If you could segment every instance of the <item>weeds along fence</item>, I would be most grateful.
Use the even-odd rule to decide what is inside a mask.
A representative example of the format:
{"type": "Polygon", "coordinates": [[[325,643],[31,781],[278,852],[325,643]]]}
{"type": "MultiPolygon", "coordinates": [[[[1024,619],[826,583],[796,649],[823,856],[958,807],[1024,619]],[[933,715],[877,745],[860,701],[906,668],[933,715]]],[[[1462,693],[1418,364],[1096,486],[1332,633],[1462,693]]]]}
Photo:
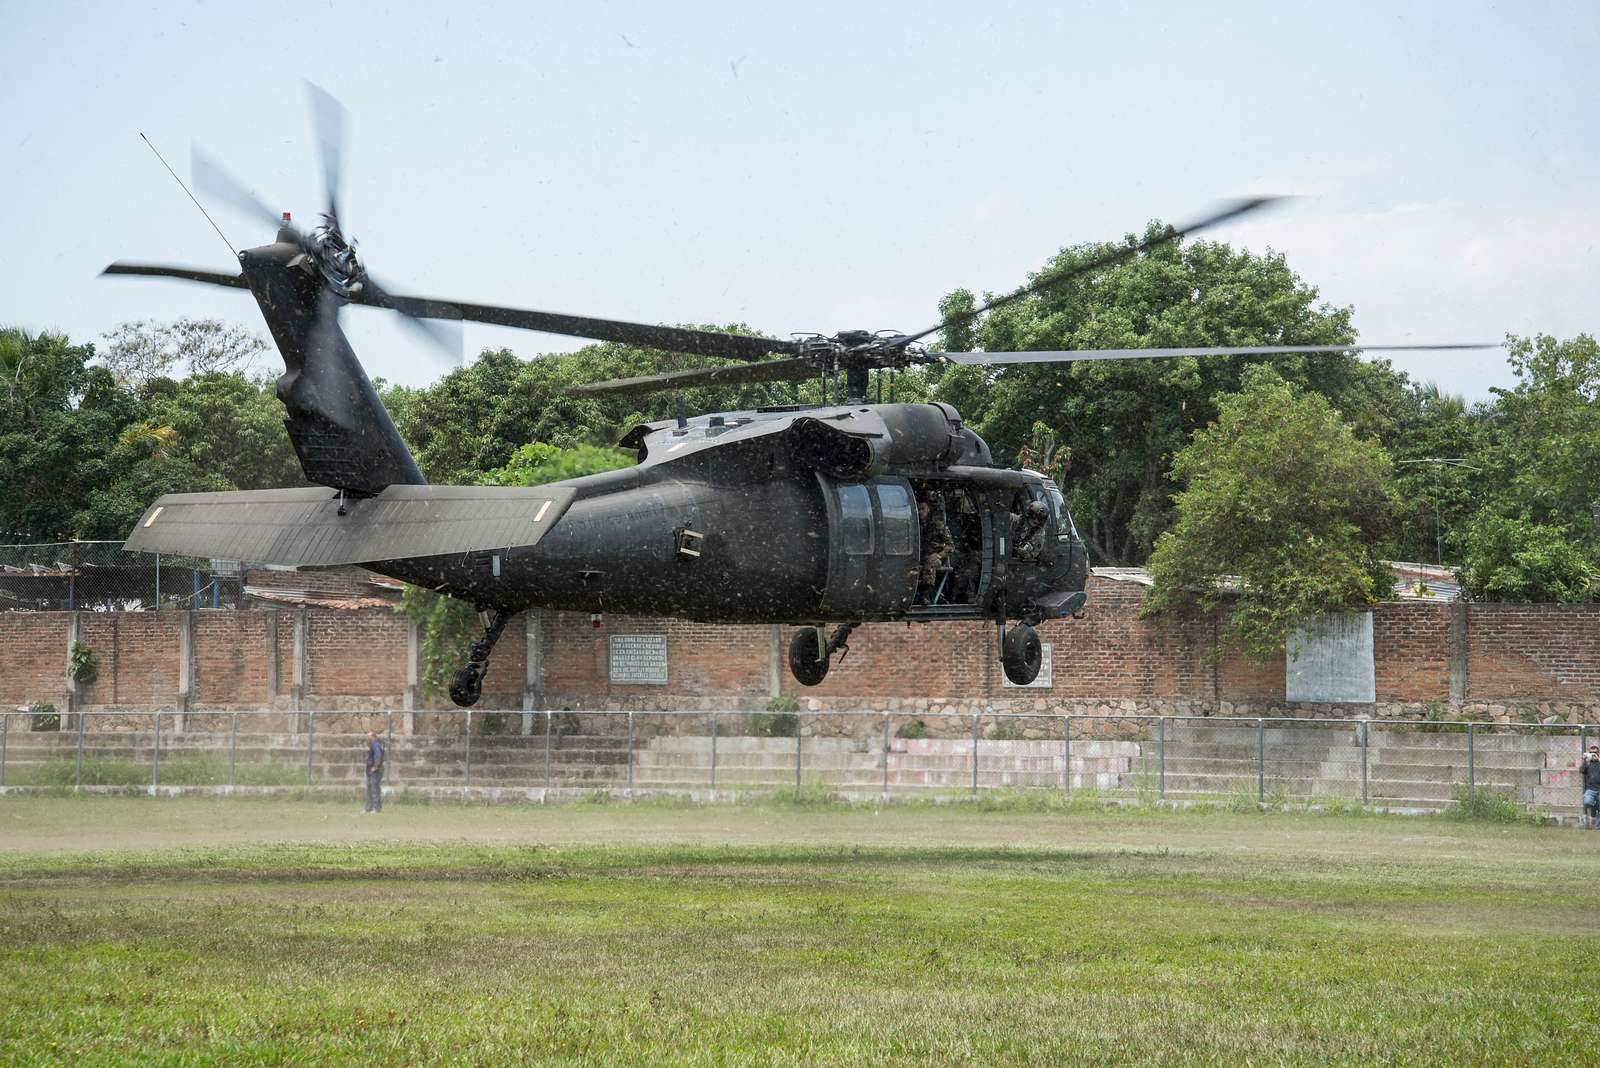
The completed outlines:
{"type": "Polygon", "coordinates": [[[367,729],[381,734],[387,751],[386,790],[428,797],[515,801],[583,796],[732,798],[793,790],[803,797],[860,799],[982,797],[1004,792],[1154,803],[1210,802],[1248,808],[1297,805],[1436,812],[1473,797],[1494,797],[1531,811],[1572,818],[1578,813],[1581,752],[1598,735],[1588,726],[1205,717],[1077,716],[1056,714],[900,715],[836,712],[473,711],[425,713],[439,731],[412,734],[403,712],[88,712],[65,717],[16,712],[0,715],[0,784],[7,792],[51,789],[168,792],[355,791],[363,781],[367,729]]]}
{"type": "Polygon", "coordinates": [[[124,551],[120,541],[68,541],[51,543],[0,544],[0,611],[16,610],[31,611],[121,611],[237,607],[241,596],[241,573],[237,562],[182,556],[124,551]]]}

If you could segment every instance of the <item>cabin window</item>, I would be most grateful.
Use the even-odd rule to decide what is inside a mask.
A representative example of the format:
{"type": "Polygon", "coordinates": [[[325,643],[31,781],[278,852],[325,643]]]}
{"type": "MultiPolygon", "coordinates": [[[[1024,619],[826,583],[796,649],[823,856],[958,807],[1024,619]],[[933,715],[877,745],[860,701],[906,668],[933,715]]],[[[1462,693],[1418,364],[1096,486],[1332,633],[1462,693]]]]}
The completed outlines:
{"type": "Polygon", "coordinates": [[[880,484],[876,487],[880,506],[885,554],[891,556],[908,556],[912,553],[913,541],[913,530],[916,522],[910,494],[906,488],[897,484],[880,484]]]}
{"type": "Polygon", "coordinates": [[[851,484],[838,486],[841,520],[843,550],[850,555],[863,555],[872,553],[874,545],[871,495],[866,485],[851,484]]]}

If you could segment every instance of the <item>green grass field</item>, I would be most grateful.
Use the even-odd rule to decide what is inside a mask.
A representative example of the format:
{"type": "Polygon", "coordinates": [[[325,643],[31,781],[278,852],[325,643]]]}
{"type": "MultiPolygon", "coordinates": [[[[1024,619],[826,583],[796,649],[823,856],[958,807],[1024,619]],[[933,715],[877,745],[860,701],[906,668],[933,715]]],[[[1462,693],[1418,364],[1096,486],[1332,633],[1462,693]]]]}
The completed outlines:
{"type": "Polygon", "coordinates": [[[1426,819],[1146,811],[581,805],[545,808],[393,806],[378,818],[316,801],[0,797],[0,1061],[7,1064],[482,1063],[1297,1063],[1579,1064],[1600,1060],[1600,833],[1426,819]]]}

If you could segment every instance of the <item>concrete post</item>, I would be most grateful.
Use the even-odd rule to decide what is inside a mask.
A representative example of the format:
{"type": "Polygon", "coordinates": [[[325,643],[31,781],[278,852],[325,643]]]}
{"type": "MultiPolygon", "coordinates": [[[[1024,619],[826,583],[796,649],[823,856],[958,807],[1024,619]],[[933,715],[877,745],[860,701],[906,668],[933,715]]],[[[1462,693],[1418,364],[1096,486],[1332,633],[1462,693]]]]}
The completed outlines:
{"type": "Polygon", "coordinates": [[[1452,603],[1449,630],[1450,657],[1449,668],[1450,702],[1454,705],[1465,703],[1469,698],[1468,659],[1468,604],[1459,598],[1452,603]]]}
{"type": "Polygon", "coordinates": [[[63,718],[60,725],[63,730],[67,727],[71,717],[77,711],[78,697],[78,686],[71,673],[71,649],[79,640],[79,612],[74,611],[69,614],[64,661],[65,706],[62,711],[63,718]]]}
{"type": "Polygon", "coordinates": [[[190,707],[193,692],[195,667],[193,627],[194,611],[185,609],[179,612],[178,673],[176,730],[181,733],[186,727],[185,719],[190,707]]]}
{"type": "Polygon", "coordinates": [[[275,609],[267,612],[264,627],[265,634],[266,700],[269,708],[279,695],[279,669],[277,652],[278,644],[278,626],[279,612],[275,609]]]}
{"type": "Polygon", "coordinates": [[[522,734],[526,736],[533,733],[535,712],[544,708],[544,675],[543,652],[544,620],[542,610],[530,609],[524,614],[525,636],[525,647],[524,658],[525,670],[523,700],[522,734]]]}
{"type": "Polygon", "coordinates": [[[420,682],[419,626],[415,620],[407,620],[407,670],[403,701],[403,707],[406,712],[412,712],[416,708],[420,682]]]}
{"type": "Polygon", "coordinates": [[[768,681],[769,697],[774,698],[781,696],[783,662],[782,639],[782,625],[773,623],[769,629],[769,650],[768,681]]]}
{"type": "Polygon", "coordinates": [[[307,612],[303,607],[295,610],[293,629],[293,646],[291,670],[291,701],[293,710],[297,712],[302,710],[306,686],[307,626],[307,612]]]}

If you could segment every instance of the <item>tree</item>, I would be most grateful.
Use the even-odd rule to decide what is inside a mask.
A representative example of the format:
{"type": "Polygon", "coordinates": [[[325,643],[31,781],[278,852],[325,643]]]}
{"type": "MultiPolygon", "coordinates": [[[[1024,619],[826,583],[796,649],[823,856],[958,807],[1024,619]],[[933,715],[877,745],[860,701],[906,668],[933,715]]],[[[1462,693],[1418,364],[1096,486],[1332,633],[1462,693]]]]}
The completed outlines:
{"type": "MultiPolygon", "coordinates": [[[[1337,355],[1103,361],[945,369],[937,375],[937,397],[954,403],[1000,457],[1012,458],[1040,424],[1054,432],[1072,456],[1067,493],[1081,532],[1099,561],[1134,565],[1146,560],[1158,535],[1173,523],[1171,457],[1217,414],[1215,396],[1237,390],[1247,367],[1269,361],[1283,379],[1327,396],[1361,434],[1381,439],[1394,431],[1404,396],[1406,378],[1383,362],[1337,355]]],[[[1300,280],[1280,254],[1258,255],[1217,242],[1173,242],[1124,262],[1016,302],[944,336],[948,349],[1013,350],[1277,344],[1336,344],[1354,340],[1350,309],[1319,304],[1317,289],[1300,280]]],[[[1068,247],[1043,268],[1040,274],[1061,271],[1111,250],[1108,244],[1068,247]]],[[[940,303],[946,317],[977,305],[972,294],[957,290],[940,303]]]]}
{"type": "Polygon", "coordinates": [[[1468,405],[1463,397],[1444,392],[1436,383],[1424,382],[1409,387],[1399,427],[1386,443],[1395,462],[1397,490],[1403,502],[1385,552],[1393,559],[1444,562],[1460,558],[1462,534],[1488,492],[1486,451],[1491,412],[1487,405],[1468,405]]]}
{"type": "Polygon", "coordinates": [[[108,345],[100,359],[119,382],[136,387],[154,378],[170,377],[174,368],[182,368],[186,373],[201,375],[233,372],[248,373],[257,369],[258,360],[268,349],[260,337],[237,325],[230,325],[214,319],[179,319],[166,323],[156,323],[143,320],[124,323],[103,337],[108,345]]]}
{"type": "Polygon", "coordinates": [[[1177,525],[1159,538],[1150,565],[1154,583],[1145,611],[1155,613],[1194,607],[1210,612],[1228,607],[1221,635],[1223,645],[1240,648],[1251,659],[1263,661],[1281,649],[1291,630],[1319,613],[1371,604],[1387,586],[1387,570],[1375,548],[1387,528],[1395,502],[1389,457],[1377,443],[1359,437],[1323,396],[1283,380],[1272,368],[1248,369],[1240,392],[1220,398],[1217,421],[1197,433],[1174,459],[1174,474],[1186,484],[1176,500],[1177,525]]]}
{"type": "Polygon", "coordinates": [[[1600,567],[1572,541],[1566,529],[1499,515],[1487,510],[1476,515],[1465,532],[1463,564],[1458,574],[1464,596],[1476,601],[1531,602],[1574,602],[1600,595],[1600,567]]]}
{"type": "Polygon", "coordinates": [[[146,426],[170,428],[176,438],[176,454],[237,489],[281,488],[305,484],[303,472],[284,429],[285,411],[268,379],[252,379],[239,372],[210,372],[175,381],[160,378],[146,382],[140,392],[147,405],[146,426]]]}
{"type": "Polygon", "coordinates": [[[171,428],[145,422],[148,411],[142,398],[117,383],[108,369],[90,365],[95,353],[93,345],[72,345],[64,336],[0,330],[0,369],[8,370],[12,385],[6,395],[7,419],[0,426],[0,530],[16,540],[43,541],[67,538],[120,538],[126,535],[150,501],[163,493],[230,488],[227,482],[200,469],[177,451],[178,438],[171,428]]]}
{"type": "MultiPolygon", "coordinates": [[[[519,447],[533,441],[564,448],[581,444],[610,445],[636,423],[672,417],[675,394],[581,396],[570,391],[581,383],[704,366],[716,362],[698,356],[603,342],[569,354],[543,355],[524,361],[507,349],[487,350],[470,366],[458,369],[427,389],[386,388],[381,396],[426,477],[435,482],[473,483],[485,472],[504,466],[519,447]]],[[[812,402],[820,395],[816,381],[680,389],[687,410],[694,413],[812,402]]],[[[903,400],[927,394],[918,375],[901,376],[899,392],[903,400]]]]}
{"type": "Polygon", "coordinates": [[[1587,334],[1563,342],[1544,334],[1533,338],[1508,337],[1508,359],[1520,381],[1513,390],[1498,389],[1488,450],[1482,461],[1489,466],[1497,489],[1490,503],[1498,512],[1565,529],[1577,545],[1600,550],[1594,515],[1600,500],[1600,345],[1587,334]]]}

